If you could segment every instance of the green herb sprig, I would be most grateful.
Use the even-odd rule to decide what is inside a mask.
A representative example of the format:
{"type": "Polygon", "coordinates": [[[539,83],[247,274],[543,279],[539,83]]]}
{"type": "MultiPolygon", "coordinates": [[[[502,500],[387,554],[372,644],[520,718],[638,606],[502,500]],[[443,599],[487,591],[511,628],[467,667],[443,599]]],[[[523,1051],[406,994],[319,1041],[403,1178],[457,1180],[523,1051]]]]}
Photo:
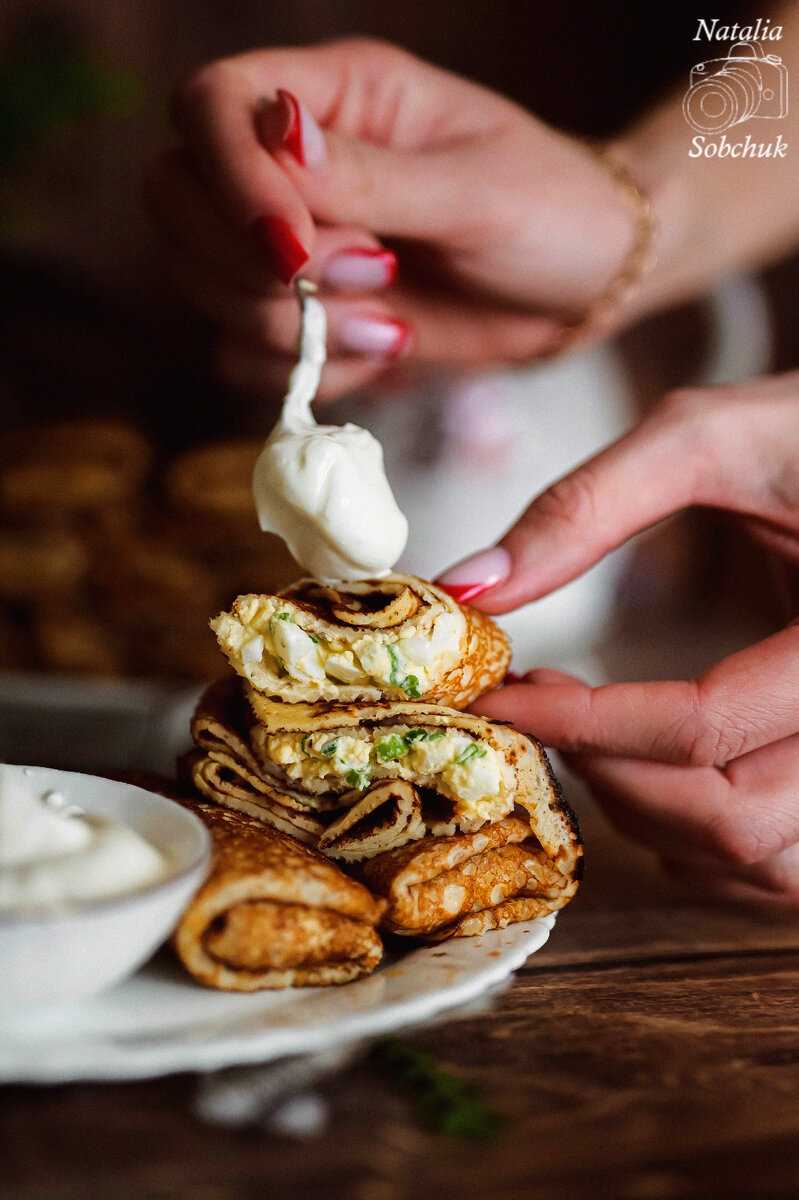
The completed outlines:
{"type": "Polygon", "coordinates": [[[507,1116],[491,1108],[485,1103],[477,1086],[439,1064],[432,1055],[402,1040],[386,1039],[379,1043],[376,1052],[378,1060],[389,1073],[389,1079],[410,1097],[416,1117],[424,1127],[449,1137],[478,1141],[493,1141],[504,1132],[510,1120],[507,1116]]]}

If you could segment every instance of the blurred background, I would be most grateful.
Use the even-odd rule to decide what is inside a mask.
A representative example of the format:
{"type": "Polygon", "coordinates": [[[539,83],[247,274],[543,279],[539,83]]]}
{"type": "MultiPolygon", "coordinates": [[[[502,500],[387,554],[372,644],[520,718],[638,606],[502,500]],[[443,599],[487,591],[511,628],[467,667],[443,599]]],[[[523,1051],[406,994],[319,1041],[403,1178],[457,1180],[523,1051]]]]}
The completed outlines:
{"type": "MultiPolygon", "coordinates": [[[[240,591],[273,589],[297,573],[280,544],[258,532],[248,492],[252,463],[274,418],[278,396],[234,394],[218,385],[212,369],[213,330],[172,295],[139,202],[143,165],[170,134],[166,115],[172,85],[203,62],[264,44],[299,44],[352,33],[375,34],[502,91],[564,129],[589,137],[610,136],[672,86],[683,85],[695,57],[695,6],[607,2],[601,5],[528,3],[524,0],[291,0],[6,0],[0,11],[0,660],[6,697],[5,730],[16,722],[14,750],[0,732],[0,755],[20,757],[18,733],[33,681],[83,678],[196,684],[219,671],[208,618],[240,591]]],[[[799,263],[793,259],[755,279],[733,279],[704,303],[654,318],[608,348],[543,367],[461,378],[397,371],[379,387],[333,406],[332,420],[353,417],[393,440],[389,466],[414,530],[405,565],[429,574],[499,534],[540,487],[618,433],[666,387],[796,366],[799,342],[793,317],[799,298],[799,263]],[[460,533],[441,547],[423,539],[422,513],[449,505],[463,514],[460,533]],[[438,437],[419,446],[411,434],[421,405],[438,437]],[[491,453],[481,457],[459,435],[465,415],[491,453]]],[[[660,527],[570,601],[561,593],[534,619],[523,613],[514,633],[521,667],[564,658],[562,646],[594,651],[619,627],[640,633],[637,652],[620,666],[630,676],[647,673],[646,652],[664,621],[678,624],[689,647],[698,621],[718,629],[717,612],[767,628],[777,616],[765,572],[719,518],[695,515],[660,527]]],[[[721,3],[713,12],[724,21],[742,17],[744,6],[721,3]]]]}

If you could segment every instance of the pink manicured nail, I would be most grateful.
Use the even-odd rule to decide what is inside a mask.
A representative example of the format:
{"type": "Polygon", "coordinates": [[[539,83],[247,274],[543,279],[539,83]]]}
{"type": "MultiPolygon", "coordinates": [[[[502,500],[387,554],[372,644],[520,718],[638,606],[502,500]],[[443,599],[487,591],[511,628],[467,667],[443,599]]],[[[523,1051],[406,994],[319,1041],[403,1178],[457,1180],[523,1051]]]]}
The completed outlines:
{"type": "Polygon", "coordinates": [[[306,107],[299,102],[293,94],[284,89],[277,89],[278,103],[283,106],[284,118],[286,122],[280,143],[296,160],[302,166],[317,170],[324,165],[327,156],[325,138],[321,129],[306,107]]]}
{"type": "Polygon", "coordinates": [[[346,348],[361,353],[391,357],[397,357],[408,351],[414,340],[411,326],[399,319],[358,316],[351,316],[343,322],[338,332],[338,341],[346,348]]]}
{"type": "Polygon", "coordinates": [[[435,583],[460,603],[475,599],[486,591],[507,579],[511,571],[511,557],[504,548],[497,546],[481,552],[462,561],[445,572],[435,583]]]}
{"type": "Polygon", "coordinates": [[[358,290],[370,290],[388,286],[395,278],[397,266],[396,256],[389,250],[382,249],[355,248],[341,251],[330,258],[325,265],[323,271],[324,282],[336,288],[358,290]]]}

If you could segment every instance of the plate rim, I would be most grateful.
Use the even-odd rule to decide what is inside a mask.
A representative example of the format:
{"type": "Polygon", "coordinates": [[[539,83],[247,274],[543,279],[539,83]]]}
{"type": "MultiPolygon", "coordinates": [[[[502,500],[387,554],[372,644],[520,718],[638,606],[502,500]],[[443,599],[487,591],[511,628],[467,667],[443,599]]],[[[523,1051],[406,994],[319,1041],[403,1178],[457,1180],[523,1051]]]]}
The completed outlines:
{"type": "MultiPolygon", "coordinates": [[[[398,1031],[473,1001],[506,979],[547,942],[557,914],[553,913],[500,930],[492,930],[472,939],[456,939],[462,947],[468,940],[475,955],[475,969],[464,976],[423,993],[384,1000],[371,1009],[346,1014],[329,1023],[320,1017],[304,1025],[192,1040],[183,1029],[155,1044],[140,1043],[120,1044],[100,1033],[64,1041],[61,1029],[57,1040],[62,1060],[50,1058],[47,1041],[35,1037],[25,1042],[13,1025],[0,1026],[0,1083],[49,1084],[76,1082],[119,1082],[156,1078],[182,1072],[206,1072],[249,1063],[263,1063],[296,1054],[313,1053],[332,1046],[398,1031]],[[491,947],[504,936],[512,941],[497,950],[491,947]]],[[[416,957],[419,963],[428,963],[447,943],[418,948],[360,981],[329,988],[337,993],[344,987],[356,987],[416,957]]],[[[125,986],[140,980],[147,967],[105,994],[124,993],[125,986]]],[[[297,993],[323,995],[326,988],[295,989],[297,993]]],[[[228,993],[233,1006],[238,993],[228,993]]],[[[441,976],[446,976],[446,963],[441,964],[441,976]]],[[[187,978],[187,987],[200,986],[187,978]]],[[[93,1000],[102,1003],[102,994],[93,1000]]]]}

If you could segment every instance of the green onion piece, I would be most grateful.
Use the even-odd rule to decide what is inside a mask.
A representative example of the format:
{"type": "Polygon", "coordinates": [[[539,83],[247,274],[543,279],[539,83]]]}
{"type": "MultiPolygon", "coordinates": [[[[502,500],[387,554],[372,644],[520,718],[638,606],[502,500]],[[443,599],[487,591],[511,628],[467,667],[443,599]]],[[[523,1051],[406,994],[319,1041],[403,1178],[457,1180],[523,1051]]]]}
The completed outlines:
{"type": "Polygon", "coordinates": [[[475,758],[481,758],[486,756],[487,752],[486,748],[480,746],[473,742],[469,746],[465,747],[456,757],[453,761],[457,764],[466,764],[475,758]]]}
{"type": "Polygon", "coordinates": [[[284,621],[294,621],[293,615],[289,612],[281,612],[276,614],[276,619],[284,621]]]}
{"type": "Polygon", "coordinates": [[[313,643],[317,644],[321,643],[319,637],[312,633],[308,633],[309,637],[313,643]]]}
{"type": "Polygon", "coordinates": [[[390,682],[396,686],[400,685],[399,673],[400,669],[400,662],[398,653],[393,645],[388,645],[386,648],[391,664],[390,682]]]}
{"type": "Polygon", "coordinates": [[[433,741],[438,740],[444,736],[444,731],[440,730],[426,730],[422,728],[415,728],[410,730],[404,735],[404,739],[407,745],[411,746],[415,743],[421,741],[433,741]]]}
{"type": "Polygon", "coordinates": [[[337,738],[328,742],[321,747],[321,754],[326,757],[332,757],[335,753],[338,743],[338,739],[337,738]]]}
{"type": "Polygon", "coordinates": [[[404,736],[404,740],[408,746],[409,746],[418,741],[428,740],[429,736],[428,731],[419,727],[409,730],[404,736]]]}
{"type": "Polygon", "coordinates": [[[352,787],[362,790],[370,783],[370,768],[366,766],[351,769],[346,776],[346,781],[352,787]]]}
{"type": "Polygon", "coordinates": [[[383,763],[397,760],[407,754],[409,749],[403,738],[393,733],[386,739],[375,746],[374,751],[375,756],[378,760],[383,763]]]}
{"type": "Polygon", "coordinates": [[[403,663],[394,646],[388,644],[386,648],[391,662],[390,683],[404,691],[414,699],[420,699],[419,681],[417,677],[413,675],[402,676],[403,663]]]}
{"type": "Polygon", "coordinates": [[[304,753],[308,753],[307,749],[307,745],[309,740],[311,736],[311,733],[308,733],[302,736],[301,743],[301,751],[304,753]]]}

